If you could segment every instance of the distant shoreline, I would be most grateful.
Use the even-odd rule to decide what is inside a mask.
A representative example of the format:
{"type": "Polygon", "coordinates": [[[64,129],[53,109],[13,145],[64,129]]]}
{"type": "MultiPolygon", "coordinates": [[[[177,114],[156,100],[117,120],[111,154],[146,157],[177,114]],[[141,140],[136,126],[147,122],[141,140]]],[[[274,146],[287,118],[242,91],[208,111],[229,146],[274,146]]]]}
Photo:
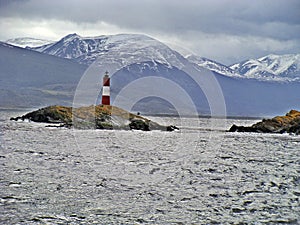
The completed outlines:
{"type": "Polygon", "coordinates": [[[29,111],[27,112],[34,110],[38,108],[1,108],[0,106],[0,111],[4,111],[8,112],[12,111],[13,112],[22,112],[29,111]]]}
{"type": "Polygon", "coordinates": [[[218,119],[236,119],[253,120],[259,120],[268,117],[268,116],[263,117],[263,116],[228,116],[224,117],[220,116],[202,115],[185,115],[167,114],[152,114],[142,113],[140,114],[144,116],[161,117],[174,117],[179,118],[177,117],[188,118],[206,118],[211,119],[209,118],[218,119]]]}
{"type": "MultiPolygon", "coordinates": [[[[188,118],[206,118],[211,119],[209,118],[220,119],[232,119],[251,120],[260,120],[264,118],[268,118],[272,116],[228,116],[224,117],[220,116],[202,115],[197,115],[199,116],[193,115],[180,115],[172,114],[154,113],[145,113],[141,112],[141,115],[145,116],[160,117],[172,117],[179,118],[177,117],[188,118]]],[[[22,112],[27,111],[29,112],[34,110],[39,109],[39,107],[25,108],[11,108],[5,107],[1,108],[0,106],[0,111],[13,111],[22,112]]],[[[136,112],[131,112],[134,113],[138,113],[136,112]]]]}

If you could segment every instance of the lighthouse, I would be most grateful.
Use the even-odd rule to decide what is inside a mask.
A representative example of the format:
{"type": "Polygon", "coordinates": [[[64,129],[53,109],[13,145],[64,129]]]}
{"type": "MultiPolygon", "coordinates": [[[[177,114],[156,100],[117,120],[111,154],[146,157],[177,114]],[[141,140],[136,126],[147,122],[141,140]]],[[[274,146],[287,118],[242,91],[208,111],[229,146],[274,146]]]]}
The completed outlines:
{"type": "Polygon", "coordinates": [[[106,71],[104,76],[103,79],[102,97],[102,105],[110,105],[110,78],[107,71],[106,71]]]}

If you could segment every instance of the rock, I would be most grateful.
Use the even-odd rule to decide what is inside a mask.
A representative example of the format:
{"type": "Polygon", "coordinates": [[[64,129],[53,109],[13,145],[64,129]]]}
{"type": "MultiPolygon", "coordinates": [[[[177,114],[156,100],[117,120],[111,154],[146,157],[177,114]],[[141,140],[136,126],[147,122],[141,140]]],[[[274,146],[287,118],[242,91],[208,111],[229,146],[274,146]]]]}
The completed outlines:
{"type": "Polygon", "coordinates": [[[130,129],[141,130],[146,131],[150,131],[149,124],[148,122],[140,119],[134,119],[134,121],[133,119],[129,125],[130,129]]]}
{"type": "Polygon", "coordinates": [[[11,118],[9,119],[12,120],[23,120],[27,119],[34,122],[53,123],[70,123],[72,120],[72,109],[71,107],[57,106],[49,106],[29,113],[21,117],[11,118]]]}
{"type": "Polygon", "coordinates": [[[234,124],[229,130],[229,132],[256,132],[256,130],[251,127],[238,126],[234,124]]]}
{"type": "Polygon", "coordinates": [[[26,114],[21,117],[11,118],[9,119],[15,121],[27,119],[34,122],[50,123],[51,124],[55,123],[60,125],[54,127],[74,127],[78,129],[122,129],[126,130],[133,129],[147,131],[153,130],[172,131],[179,128],[172,126],[163,126],[139,115],[136,115],[114,106],[102,105],[98,105],[96,106],[88,106],[84,107],[76,108],[61,106],[51,106],[39,109],[35,111],[26,114]]]}
{"type": "Polygon", "coordinates": [[[300,134],[300,112],[295,110],[292,110],[284,116],[277,116],[271,119],[263,119],[262,121],[255,124],[249,127],[240,126],[234,125],[227,131],[232,132],[249,132],[270,133],[289,133],[300,134]]]}
{"type": "Polygon", "coordinates": [[[15,121],[22,120],[22,117],[11,117],[10,119],[11,121],[15,121]]]}
{"type": "Polygon", "coordinates": [[[146,131],[155,130],[170,131],[179,130],[179,128],[175,126],[172,125],[168,126],[163,126],[159,124],[152,121],[145,120],[139,119],[133,119],[129,125],[130,129],[141,130],[146,131]]]}
{"type": "Polygon", "coordinates": [[[286,131],[289,133],[294,133],[298,135],[300,134],[300,122],[299,124],[291,127],[286,131]]]}
{"type": "Polygon", "coordinates": [[[166,131],[170,131],[179,130],[179,128],[175,126],[171,125],[166,127],[166,131]]]}

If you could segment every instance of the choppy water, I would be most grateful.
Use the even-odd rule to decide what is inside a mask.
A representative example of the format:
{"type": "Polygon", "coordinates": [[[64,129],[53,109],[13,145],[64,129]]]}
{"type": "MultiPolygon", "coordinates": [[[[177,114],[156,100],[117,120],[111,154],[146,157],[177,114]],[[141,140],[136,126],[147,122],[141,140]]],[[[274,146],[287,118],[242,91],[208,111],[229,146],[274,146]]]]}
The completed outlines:
{"type": "MultiPolygon", "coordinates": [[[[184,118],[152,118],[160,122],[171,123],[182,127],[181,131],[170,133],[157,131],[147,132],[134,131],[72,130],[60,128],[47,128],[42,124],[7,121],[12,112],[2,112],[0,118],[1,122],[0,139],[1,143],[0,154],[0,224],[7,224],[266,224],[300,224],[300,137],[289,135],[227,133],[223,131],[233,124],[251,124],[256,121],[230,120],[215,124],[208,119],[184,118]]],[[[13,116],[21,114],[15,112],[13,116]]]]}

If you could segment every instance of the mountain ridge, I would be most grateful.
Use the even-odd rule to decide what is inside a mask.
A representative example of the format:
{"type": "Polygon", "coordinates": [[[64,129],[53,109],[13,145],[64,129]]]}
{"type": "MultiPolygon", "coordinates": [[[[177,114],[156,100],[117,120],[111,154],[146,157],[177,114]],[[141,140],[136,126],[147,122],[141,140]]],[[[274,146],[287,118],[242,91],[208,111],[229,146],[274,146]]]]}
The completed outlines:
{"type": "Polygon", "coordinates": [[[175,52],[162,43],[152,38],[142,34],[127,34],[107,35],[103,35],[95,37],[82,37],[75,33],[74,34],[70,34],[64,37],[57,42],[48,45],[32,48],[32,50],[64,58],[72,59],[80,64],[90,65],[96,60],[101,63],[101,60],[107,60],[103,57],[109,51],[114,58],[108,59],[124,66],[129,65],[128,61],[147,61],[154,60],[170,66],[170,63],[166,57],[167,57],[175,52]],[[133,58],[134,56],[134,60],[130,60],[133,58]]]}
{"type": "Polygon", "coordinates": [[[300,81],[300,54],[288,54],[280,55],[271,54],[264,56],[257,59],[252,59],[246,60],[242,62],[231,65],[230,68],[237,73],[238,73],[247,78],[252,78],[260,80],[273,81],[300,81]]]}
{"type": "Polygon", "coordinates": [[[30,37],[23,37],[19,38],[16,38],[10,39],[4,42],[15,46],[24,48],[29,47],[29,48],[36,47],[48,44],[55,42],[53,41],[47,40],[34,38],[30,37]]]}
{"type": "MultiPolygon", "coordinates": [[[[111,99],[112,105],[117,97],[122,100],[122,104],[128,105],[130,108],[123,108],[129,111],[133,100],[135,104],[132,109],[144,113],[163,114],[173,114],[178,112],[179,107],[187,111],[194,107],[200,115],[211,115],[211,103],[208,97],[217,101],[222,101],[226,106],[227,116],[260,116],[280,114],[287,110],[299,107],[299,98],[300,82],[272,82],[248,78],[225,75],[217,72],[216,68],[226,70],[226,66],[204,58],[200,58],[205,65],[216,71],[206,70],[195,62],[191,62],[177,52],[152,38],[141,35],[118,35],[109,40],[103,40],[102,49],[100,56],[87,53],[81,58],[80,54],[77,62],[73,57],[68,59],[28,49],[16,47],[6,44],[0,48],[0,56],[1,69],[0,73],[1,83],[0,88],[4,89],[5,99],[17,106],[24,105],[47,105],[54,104],[61,105],[72,104],[72,98],[79,80],[90,71],[94,74],[89,89],[94,88],[96,92],[101,93],[101,79],[103,75],[98,68],[104,65],[109,67],[115,63],[120,70],[111,76],[111,99]],[[183,70],[185,66],[192,67],[197,73],[192,77],[183,70]],[[121,91],[128,85],[132,86],[127,97],[121,91]],[[91,66],[79,64],[79,60],[91,60],[91,66]],[[135,94],[140,100],[131,99],[135,94]],[[193,103],[188,102],[185,96],[189,97],[193,103]],[[221,89],[221,96],[215,93],[221,89]],[[97,57],[95,62],[90,57],[97,57]],[[210,83],[213,79],[216,83],[210,83]],[[17,79],[13,79],[17,75],[17,79]]],[[[80,36],[72,34],[57,43],[65,47],[80,46],[80,36]]],[[[99,99],[84,98],[83,104],[96,104],[99,99]]],[[[75,54],[78,49],[76,47],[74,52],[59,51],[66,55],[75,54]]],[[[98,42],[92,39],[88,41],[97,45],[98,42]]],[[[7,104],[1,99],[0,105],[7,104]]],[[[83,45],[83,49],[88,49],[88,45],[83,45]]],[[[228,68],[227,72],[234,73],[228,68]]],[[[57,50],[61,50],[57,45],[57,50]]],[[[82,90],[85,94],[87,90],[82,90]]]]}
{"type": "Polygon", "coordinates": [[[278,55],[272,54],[255,59],[246,60],[227,66],[210,59],[196,55],[183,56],[168,46],[155,39],[143,34],[127,34],[103,35],[92,37],[83,37],[75,33],[62,37],[59,41],[40,46],[28,47],[31,49],[40,52],[56,56],[73,60],[81,64],[90,65],[97,60],[100,62],[104,60],[107,52],[111,51],[115,51],[115,56],[121,59],[117,63],[125,65],[130,57],[144,57],[144,59],[139,59],[136,61],[156,61],[171,66],[171,64],[166,56],[171,55],[181,59],[175,61],[180,64],[182,57],[186,59],[190,62],[216,73],[226,76],[238,78],[255,79],[262,81],[281,82],[300,82],[300,54],[292,54],[278,55]],[[119,51],[123,55],[118,55],[119,51]],[[289,60],[285,60],[289,56],[289,60]]]}
{"type": "Polygon", "coordinates": [[[231,77],[243,78],[242,77],[242,76],[238,74],[233,70],[225,65],[210,59],[204,57],[193,55],[189,55],[185,57],[189,60],[189,61],[214,72],[231,77]]]}

